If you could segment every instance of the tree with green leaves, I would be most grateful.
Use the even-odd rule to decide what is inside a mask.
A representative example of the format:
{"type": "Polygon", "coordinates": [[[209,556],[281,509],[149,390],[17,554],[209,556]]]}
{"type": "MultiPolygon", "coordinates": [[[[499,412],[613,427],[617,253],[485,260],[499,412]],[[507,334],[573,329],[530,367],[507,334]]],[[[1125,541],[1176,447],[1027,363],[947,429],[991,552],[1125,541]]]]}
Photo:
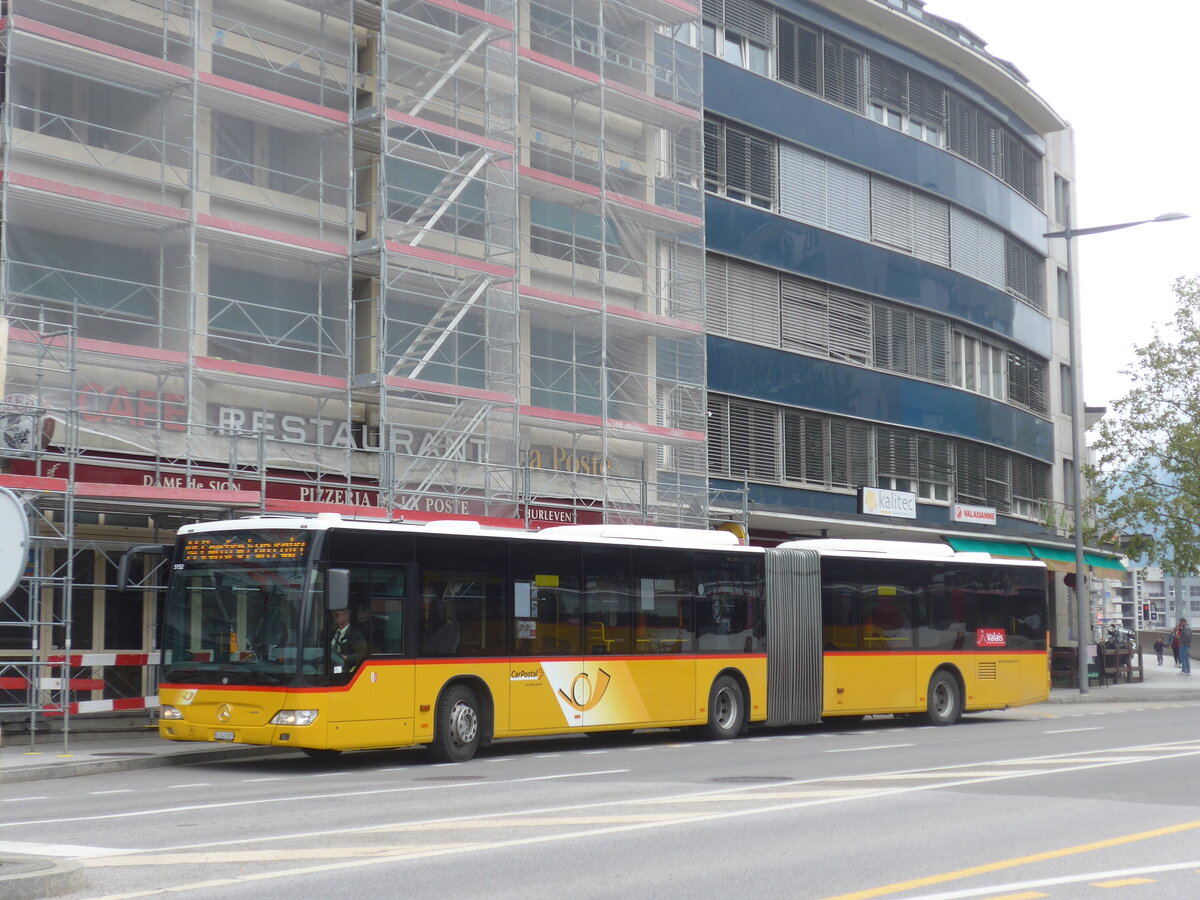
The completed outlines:
{"type": "Polygon", "coordinates": [[[1096,490],[1095,511],[1101,533],[1114,529],[1128,537],[1127,552],[1175,576],[1200,572],[1200,278],[1181,278],[1173,285],[1178,304],[1169,328],[1157,328],[1149,344],[1135,348],[1137,360],[1124,371],[1133,381],[1127,394],[1112,404],[1110,415],[1099,423],[1094,447],[1098,467],[1090,472],[1096,490]]]}

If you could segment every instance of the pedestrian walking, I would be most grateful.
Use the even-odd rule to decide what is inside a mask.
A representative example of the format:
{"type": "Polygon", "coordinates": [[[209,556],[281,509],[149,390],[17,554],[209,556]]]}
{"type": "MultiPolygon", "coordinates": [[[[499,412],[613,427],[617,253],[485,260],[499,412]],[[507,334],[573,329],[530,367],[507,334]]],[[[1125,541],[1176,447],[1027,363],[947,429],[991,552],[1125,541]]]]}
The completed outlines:
{"type": "Polygon", "coordinates": [[[1181,618],[1179,624],[1179,639],[1180,643],[1179,652],[1181,667],[1181,674],[1186,675],[1191,675],[1190,654],[1192,638],[1192,630],[1185,617],[1181,618]]]}
{"type": "Polygon", "coordinates": [[[1179,667],[1180,663],[1179,652],[1179,629],[1178,626],[1172,630],[1170,641],[1175,666],[1179,667]]]}
{"type": "Polygon", "coordinates": [[[1158,666],[1161,666],[1163,663],[1165,644],[1162,637],[1158,637],[1153,646],[1156,653],[1158,666]]]}

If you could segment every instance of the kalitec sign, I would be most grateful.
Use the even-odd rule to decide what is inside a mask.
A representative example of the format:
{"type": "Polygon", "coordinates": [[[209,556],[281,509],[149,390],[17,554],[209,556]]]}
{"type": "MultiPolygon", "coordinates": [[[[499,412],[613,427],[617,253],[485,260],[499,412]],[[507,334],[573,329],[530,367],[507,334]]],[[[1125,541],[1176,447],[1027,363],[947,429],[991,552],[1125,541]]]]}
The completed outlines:
{"type": "Polygon", "coordinates": [[[955,503],[952,508],[954,521],[978,524],[993,525],[997,524],[997,512],[995,508],[959,504],[955,503]]]}
{"type": "Polygon", "coordinates": [[[859,513],[869,515],[915,519],[917,515],[917,499],[915,493],[889,490],[864,486],[859,488],[859,513]]]}

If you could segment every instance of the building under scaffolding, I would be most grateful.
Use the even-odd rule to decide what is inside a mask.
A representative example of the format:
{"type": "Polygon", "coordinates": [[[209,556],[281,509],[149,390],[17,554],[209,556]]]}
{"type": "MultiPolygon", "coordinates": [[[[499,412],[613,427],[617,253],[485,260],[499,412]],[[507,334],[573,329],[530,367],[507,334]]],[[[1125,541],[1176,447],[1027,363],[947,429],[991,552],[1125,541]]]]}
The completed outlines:
{"type": "Polygon", "coordinates": [[[4,76],[0,381],[3,385],[3,484],[24,499],[34,535],[25,579],[0,608],[1,707],[28,711],[53,701],[41,688],[73,686],[96,704],[150,695],[145,653],[153,649],[157,573],[135,573],[147,590],[116,591],[116,559],[131,545],[168,540],[181,523],[245,510],[343,513],[396,518],[459,515],[545,523],[610,521],[703,526],[707,522],[700,10],[691,3],[480,0],[253,0],[10,0],[0,40],[4,76]]]}

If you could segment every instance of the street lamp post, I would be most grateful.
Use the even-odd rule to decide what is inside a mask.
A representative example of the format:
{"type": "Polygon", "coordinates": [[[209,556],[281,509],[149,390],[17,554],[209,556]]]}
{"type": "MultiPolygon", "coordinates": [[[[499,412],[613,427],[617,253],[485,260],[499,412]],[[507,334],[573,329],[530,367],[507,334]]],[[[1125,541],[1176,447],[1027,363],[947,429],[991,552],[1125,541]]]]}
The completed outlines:
{"type": "Polygon", "coordinates": [[[1084,406],[1079,368],[1082,355],[1078,292],[1076,288],[1073,261],[1073,238],[1123,229],[1149,223],[1171,221],[1188,218],[1184,213],[1166,213],[1149,219],[1076,229],[1072,227],[1070,203],[1065,209],[1066,229],[1043,233],[1044,238],[1064,238],[1066,243],[1069,326],[1069,361],[1071,400],[1071,437],[1073,464],[1072,474],[1074,501],[1073,515],[1076,570],[1075,588],[1077,604],[1078,674],[1080,694],[1088,694],[1088,667],[1086,649],[1091,630],[1091,600],[1085,566],[1083,527],[1084,480],[1083,473],[1085,440],[1084,427],[1084,406]]]}

